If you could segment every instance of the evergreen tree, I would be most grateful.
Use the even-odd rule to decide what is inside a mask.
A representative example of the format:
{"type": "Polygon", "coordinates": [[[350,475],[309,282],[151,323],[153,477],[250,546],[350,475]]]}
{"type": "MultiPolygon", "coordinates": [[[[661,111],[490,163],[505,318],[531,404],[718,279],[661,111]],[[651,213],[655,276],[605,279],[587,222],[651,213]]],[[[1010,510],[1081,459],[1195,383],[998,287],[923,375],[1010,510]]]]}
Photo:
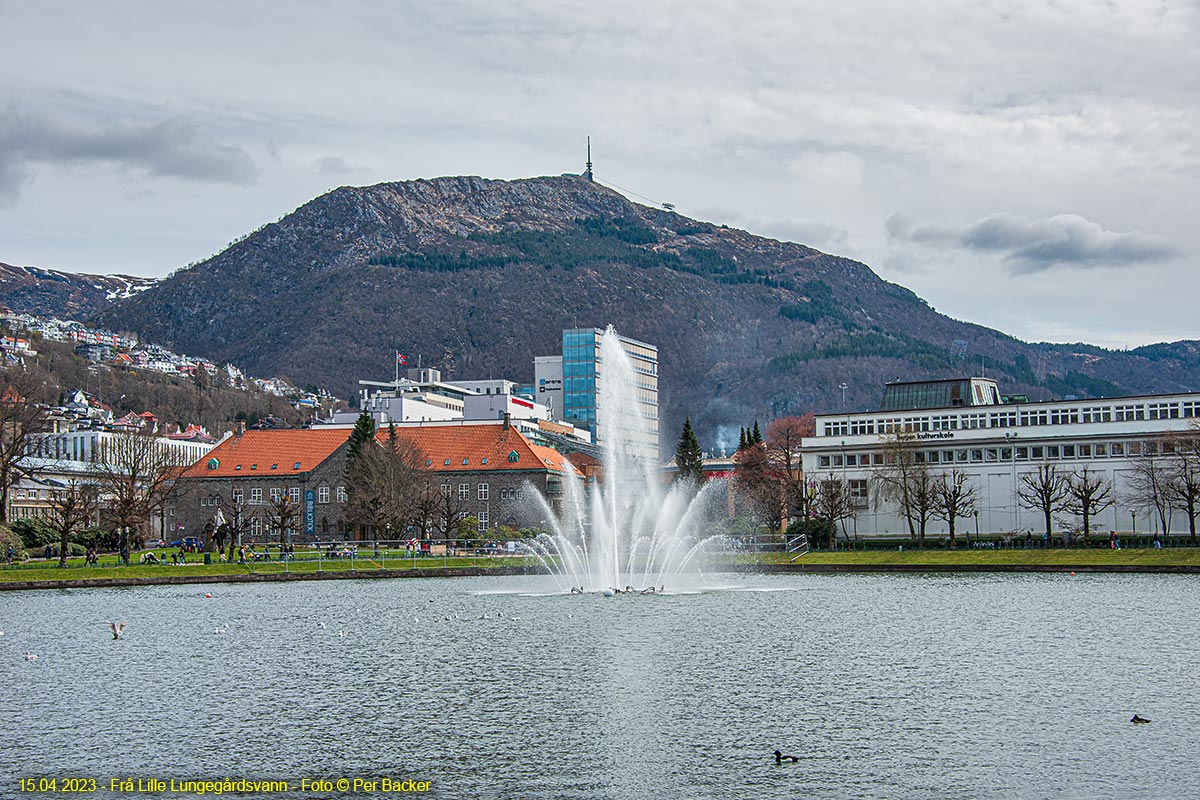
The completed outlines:
{"type": "Polygon", "coordinates": [[[747,445],[747,438],[745,426],[740,427],[739,443],[737,449],[738,452],[742,451],[747,445]]]}
{"type": "Polygon", "coordinates": [[[361,453],[363,446],[375,437],[375,428],[374,421],[370,413],[363,411],[358,417],[354,428],[349,438],[348,453],[348,460],[352,461],[361,453]]]}
{"type": "Polygon", "coordinates": [[[697,438],[688,417],[685,421],[676,450],[675,459],[678,470],[676,477],[677,481],[688,480],[697,485],[703,481],[703,455],[697,438]]]}
{"type": "Polygon", "coordinates": [[[759,444],[763,442],[763,438],[759,426],[758,420],[756,418],[753,428],[750,441],[751,444],[759,444]]]}

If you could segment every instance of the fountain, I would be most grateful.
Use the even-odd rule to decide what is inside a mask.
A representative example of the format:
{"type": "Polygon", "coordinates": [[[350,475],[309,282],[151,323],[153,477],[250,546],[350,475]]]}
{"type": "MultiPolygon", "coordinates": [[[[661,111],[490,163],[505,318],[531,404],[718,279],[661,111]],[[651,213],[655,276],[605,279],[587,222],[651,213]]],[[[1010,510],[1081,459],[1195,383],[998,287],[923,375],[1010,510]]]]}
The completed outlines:
{"type": "Polygon", "coordinates": [[[698,582],[703,553],[726,538],[706,535],[707,526],[719,501],[721,482],[710,482],[698,490],[685,482],[665,486],[653,460],[639,457],[629,443],[643,427],[640,416],[627,411],[638,408],[636,373],[611,325],[601,338],[600,357],[602,373],[596,411],[602,438],[604,481],[586,488],[579,481],[565,480],[561,508],[556,511],[545,497],[533,492],[553,531],[525,543],[526,551],[536,556],[554,578],[561,591],[615,593],[628,587],[647,592],[698,582]]]}

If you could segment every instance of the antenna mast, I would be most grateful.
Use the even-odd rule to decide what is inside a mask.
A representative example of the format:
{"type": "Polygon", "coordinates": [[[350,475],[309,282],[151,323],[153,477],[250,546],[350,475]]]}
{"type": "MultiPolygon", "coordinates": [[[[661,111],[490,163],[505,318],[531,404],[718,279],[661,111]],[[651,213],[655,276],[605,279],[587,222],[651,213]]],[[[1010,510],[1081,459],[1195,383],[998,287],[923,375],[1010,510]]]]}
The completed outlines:
{"type": "Polygon", "coordinates": [[[590,134],[587,138],[587,157],[586,166],[583,177],[589,181],[593,181],[593,167],[590,152],[590,134]]]}

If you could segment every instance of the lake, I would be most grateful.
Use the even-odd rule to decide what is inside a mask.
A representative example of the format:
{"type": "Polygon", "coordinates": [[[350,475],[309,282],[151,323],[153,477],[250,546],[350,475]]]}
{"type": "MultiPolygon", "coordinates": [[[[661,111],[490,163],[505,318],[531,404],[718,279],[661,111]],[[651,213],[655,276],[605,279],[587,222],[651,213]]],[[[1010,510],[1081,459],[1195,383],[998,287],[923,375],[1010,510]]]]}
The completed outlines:
{"type": "Polygon", "coordinates": [[[1191,576],[1061,574],[712,576],[714,588],[697,594],[537,596],[551,585],[539,578],[418,579],[18,592],[0,594],[0,657],[6,665],[0,691],[0,795],[16,796],[20,777],[95,778],[98,797],[126,796],[108,791],[112,778],[287,780],[292,791],[258,796],[330,797],[340,779],[427,779],[438,798],[1185,798],[1199,795],[1200,696],[1197,692],[1199,581],[1191,576]],[[125,639],[114,642],[104,620],[127,620],[125,639]],[[334,789],[300,790],[300,779],[329,778],[334,789]],[[774,749],[799,757],[796,764],[774,764],[774,749]],[[1154,722],[1131,725],[1134,712],[1154,722]]]}

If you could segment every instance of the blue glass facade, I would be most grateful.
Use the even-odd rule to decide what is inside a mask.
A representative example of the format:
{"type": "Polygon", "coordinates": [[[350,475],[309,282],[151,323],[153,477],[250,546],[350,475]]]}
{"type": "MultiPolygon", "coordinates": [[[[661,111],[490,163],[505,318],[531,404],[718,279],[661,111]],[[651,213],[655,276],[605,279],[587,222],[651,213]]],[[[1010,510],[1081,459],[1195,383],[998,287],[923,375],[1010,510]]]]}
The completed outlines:
{"type": "Polygon", "coordinates": [[[563,414],[566,419],[595,433],[596,411],[596,366],[598,362],[601,331],[595,328],[564,330],[562,337],[563,371],[563,414]]]}
{"type": "Polygon", "coordinates": [[[603,367],[600,348],[604,332],[599,328],[564,329],[562,337],[562,413],[565,420],[590,431],[597,443],[602,442],[605,436],[614,435],[625,441],[644,458],[658,458],[658,352],[653,345],[624,337],[619,338],[635,372],[639,405],[623,410],[631,417],[626,426],[615,432],[601,431],[597,423],[597,398],[603,374],[603,367]]]}

